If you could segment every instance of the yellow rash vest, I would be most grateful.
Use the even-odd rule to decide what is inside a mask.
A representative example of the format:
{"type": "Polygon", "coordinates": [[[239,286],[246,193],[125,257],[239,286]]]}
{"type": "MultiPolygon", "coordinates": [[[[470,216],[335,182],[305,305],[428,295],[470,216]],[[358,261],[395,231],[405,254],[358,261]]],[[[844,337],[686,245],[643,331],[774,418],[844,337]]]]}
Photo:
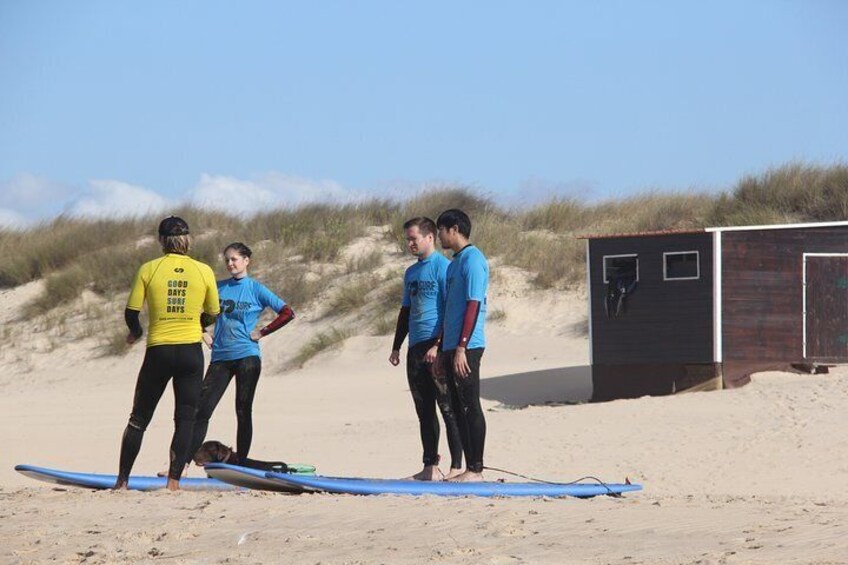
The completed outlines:
{"type": "Polygon", "coordinates": [[[216,316],[219,312],[219,299],[215,277],[210,267],[185,255],[167,254],[162,257],[143,264],[136,274],[127,303],[127,309],[140,311],[146,299],[148,306],[149,322],[147,347],[166,344],[187,344],[201,342],[201,331],[200,316],[202,311],[216,316]]]}

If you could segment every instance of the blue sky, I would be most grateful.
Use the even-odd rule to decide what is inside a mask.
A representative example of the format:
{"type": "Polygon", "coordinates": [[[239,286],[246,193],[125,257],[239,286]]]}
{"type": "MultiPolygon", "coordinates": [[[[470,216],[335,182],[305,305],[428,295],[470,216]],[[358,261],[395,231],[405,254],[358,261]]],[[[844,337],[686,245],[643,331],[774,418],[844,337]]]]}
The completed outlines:
{"type": "Polygon", "coordinates": [[[0,223],[22,225],[63,211],[91,215],[131,213],[189,202],[242,212],[317,199],[342,200],[372,194],[405,194],[438,183],[465,183],[506,202],[559,194],[601,199],[655,189],[726,190],[741,176],[792,160],[827,164],[845,160],[848,146],[848,3],[836,1],[644,2],[200,2],[6,1],[0,6],[0,223]]]}

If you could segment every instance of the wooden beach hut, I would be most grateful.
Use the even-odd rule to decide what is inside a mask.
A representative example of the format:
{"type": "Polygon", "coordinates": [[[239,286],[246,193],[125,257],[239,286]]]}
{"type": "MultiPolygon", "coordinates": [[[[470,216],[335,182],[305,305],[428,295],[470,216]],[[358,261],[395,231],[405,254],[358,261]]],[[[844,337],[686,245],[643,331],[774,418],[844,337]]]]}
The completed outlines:
{"type": "Polygon", "coordinates": [[[693,388],[737,387],[748,383],[753,372],[800,367],[814,371],[820,366],[848,362],[848,222],[711,228],[696,230],[586,236],[590,358],[595,400],[669,394],[693,388]]]}

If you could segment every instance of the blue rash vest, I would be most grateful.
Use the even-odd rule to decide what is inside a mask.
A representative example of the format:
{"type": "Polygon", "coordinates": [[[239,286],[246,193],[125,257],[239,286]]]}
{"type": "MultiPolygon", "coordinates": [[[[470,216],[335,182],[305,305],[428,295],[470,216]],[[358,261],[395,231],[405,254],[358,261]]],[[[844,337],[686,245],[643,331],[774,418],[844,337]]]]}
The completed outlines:
{"type": "Polygon", "coordinates": [[[265,308],[270,308],[277,314],[283,309],[286,303],[258,281],[247,276],[240,279],[232,278],[217,282],[221,312],[215,323],[214,338],[211,358],[211,362],[234,360],[252,356],[260,356],[259,344],[250,338],[250,333],[256,328],[260,315],[265,308]]]}
{"type": "Polygon", "coordinates": [[[455,350],[459,343],[468,300],[480,301],[480,307],[477,320],[466,349],[486,348],[484,327],[487,310],[487,292],[489,277],[489,268],[486,258],[478,248],[470,244],[454,255],[447,271],[447,294],[444,319],[444,333],[442,349],[446,351],[455,350]]]}
{"type": "Polygon", "coordinates": [[[419,343],[436,338],[440,334],[442,326],[446,293],[446,274],[450,261],[439,252],[435,251],[428,257],[419,260],[405,271],[402,306],[410,308],[409,329],[409,348],[419,343]]]}

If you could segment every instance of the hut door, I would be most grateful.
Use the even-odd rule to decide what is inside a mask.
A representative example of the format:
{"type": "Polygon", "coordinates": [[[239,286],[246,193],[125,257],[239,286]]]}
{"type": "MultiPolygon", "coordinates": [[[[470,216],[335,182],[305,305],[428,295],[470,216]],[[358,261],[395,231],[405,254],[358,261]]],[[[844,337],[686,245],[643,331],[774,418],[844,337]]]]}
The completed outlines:
{"type": "Polygon", "coordinates": [[[848,362],[848,254],[804,254],[804,358],[811,360],[842,362],[848,362]]]}

